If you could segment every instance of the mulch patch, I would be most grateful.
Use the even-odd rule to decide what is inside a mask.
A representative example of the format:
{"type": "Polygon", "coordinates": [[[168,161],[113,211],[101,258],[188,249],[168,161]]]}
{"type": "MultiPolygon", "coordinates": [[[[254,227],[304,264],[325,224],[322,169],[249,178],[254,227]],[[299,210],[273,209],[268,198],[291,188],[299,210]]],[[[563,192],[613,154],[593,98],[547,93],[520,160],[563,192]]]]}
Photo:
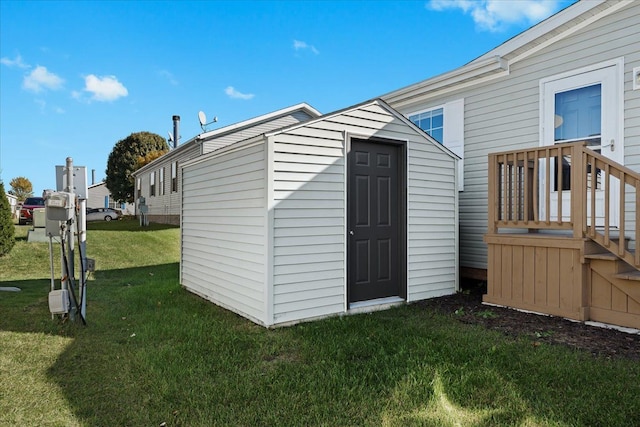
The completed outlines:
{"type": "Polygon", "coordinates": [[[640,334],[623,332],[618,330],[589,325],[557,317],[528,313],[502,307],[491,306],[482,304],[482,294],[486,292],[486,284],[481,283],[472,285],[467,284],[463,286],[464,291],[453,295],[435,298],[418,302],[419,305],[450,315],[453,319],[469,324],[481,325],[487,329],[499,331],[508,336],[528,338],[535,345],[545,344],[562,345],[589,352],[594,356],[640,360],[640,334]]]}

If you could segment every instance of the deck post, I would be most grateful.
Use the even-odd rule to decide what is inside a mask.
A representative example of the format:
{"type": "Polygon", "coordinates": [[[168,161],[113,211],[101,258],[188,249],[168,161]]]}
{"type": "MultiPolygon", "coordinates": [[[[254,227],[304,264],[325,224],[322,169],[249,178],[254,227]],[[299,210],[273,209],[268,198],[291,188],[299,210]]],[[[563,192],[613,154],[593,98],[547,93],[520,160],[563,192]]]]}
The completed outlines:
{"type": "Polygon", "coordinates": [[[583,182],[583,175],[585,170],[586,156],[583,152],[582,144],[573,144],[571,148],[571,218],[573,229],[573,238],[582,238],[586,212],[586,197],[585,192],[588,191],[579,184],[583,182]]]}
{"type": "Polygon", "coordinates": [[[497,179],[496,175],[497,171],[497,156],[493,154],[489,154],[488,159],[488,194],[487,198],[488,206],[488,219],[487,230],[488,234],[496,234],[496,206],[499,202],[496,191],[497,179]]]}

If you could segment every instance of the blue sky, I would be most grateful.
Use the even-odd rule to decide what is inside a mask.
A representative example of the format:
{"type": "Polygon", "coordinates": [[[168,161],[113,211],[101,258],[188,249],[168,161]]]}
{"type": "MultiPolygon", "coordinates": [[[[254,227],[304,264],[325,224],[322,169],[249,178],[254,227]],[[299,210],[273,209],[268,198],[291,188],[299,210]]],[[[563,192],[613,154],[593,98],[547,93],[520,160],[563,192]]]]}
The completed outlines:
{"type": "Polygon", "coordinates": [[[165,137],[172,128],[172,115],[181,115],[180,132],[183,143],[200,133],[198,110],[219,119],[208,131],[305,101],[323,113],[338,110],[459,67],[568,5],[575,0],[477,0],[369,1],[231,1],[33,1],[1,0],[0,5],[0,177],[8,190],[11,179],[23,175],[32,181],[37,196],[46,188],[55,188],[55,165],[63,165],[67,156],[73,157],[75,166],[86,166],[89,182],[94,168],[97,183],[104,179],[107,159],[115,143],[136,131],[150,131],[165,137]]]}

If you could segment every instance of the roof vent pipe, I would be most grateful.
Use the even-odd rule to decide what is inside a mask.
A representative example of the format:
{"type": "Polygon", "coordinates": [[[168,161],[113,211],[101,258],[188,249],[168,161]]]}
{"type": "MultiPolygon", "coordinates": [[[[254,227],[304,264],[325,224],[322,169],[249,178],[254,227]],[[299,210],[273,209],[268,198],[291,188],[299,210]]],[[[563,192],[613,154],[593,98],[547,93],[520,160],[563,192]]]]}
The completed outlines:
{"type": "Polygon", "coordinates": [[[171,118],[173,118],[173,149],[177,148],[179,136],[179,128],[180,116],[176,115],[175,115],[171,118]]]}

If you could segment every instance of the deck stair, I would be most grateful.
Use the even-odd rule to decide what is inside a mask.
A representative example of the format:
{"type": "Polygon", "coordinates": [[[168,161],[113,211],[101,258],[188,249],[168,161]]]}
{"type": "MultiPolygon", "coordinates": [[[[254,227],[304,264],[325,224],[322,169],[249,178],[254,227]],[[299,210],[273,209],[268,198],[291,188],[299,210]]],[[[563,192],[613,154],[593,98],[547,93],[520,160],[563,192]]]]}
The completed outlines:
{"type": "Polygon", "coordinates": [[[589,320],[640,329],[640,254],[636,246],[640,237],[640,174],[614,162],[579,143],[499,153],[489,155],[489,222],[485,241],[488,245],[488,289],[483,301],[584,321],[589,320]],[[562,186],[562,176],[570,176],[571,189],[554,191],[549,183],[555,179],[562,186]],[[569,170],[552,172],[555,164],[570,164],[569,170]],[[616,191],[620,200],[610,199],[616,191]],[[560,201],[554,205],[552,197],[560,201]]]}

